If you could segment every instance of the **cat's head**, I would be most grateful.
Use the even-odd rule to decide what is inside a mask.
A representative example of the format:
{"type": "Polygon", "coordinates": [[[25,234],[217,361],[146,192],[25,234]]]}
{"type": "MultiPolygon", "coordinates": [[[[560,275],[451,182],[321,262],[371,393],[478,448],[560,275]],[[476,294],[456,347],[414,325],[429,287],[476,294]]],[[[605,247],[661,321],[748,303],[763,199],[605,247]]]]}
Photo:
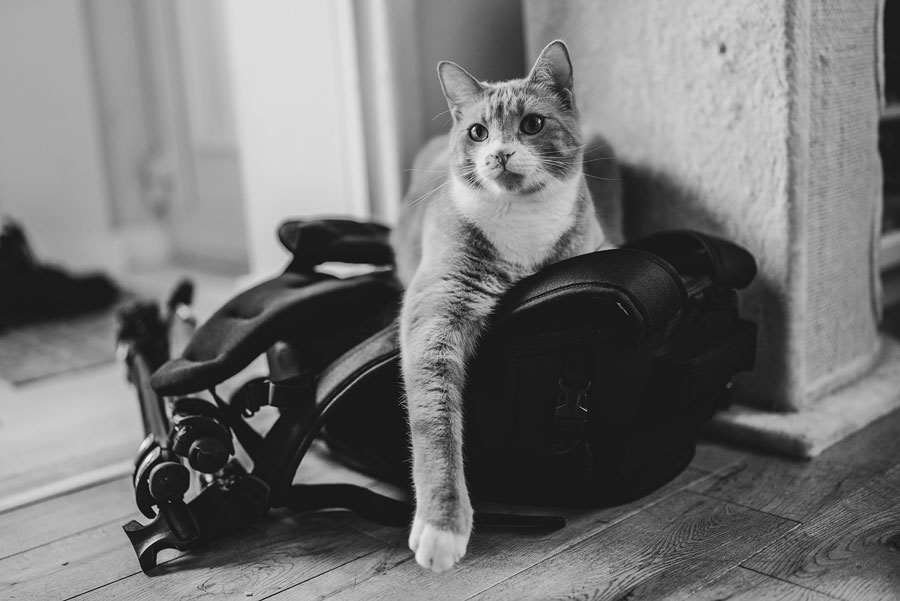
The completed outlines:
{"type": "Polygon", "coordinates": [[[573,69],[565,43],[557,40],[545,47],[526,78],[496,83],[480,82],[455,63],[444,61],[438,65],[439,78],[453,119],[451,135],[451,169],[459,181],[474,189],[497,195],[511,193],[526,194],[539,191],[553,184],[566,181],[581,172],[582,136],[573,93],[573,69]]]}

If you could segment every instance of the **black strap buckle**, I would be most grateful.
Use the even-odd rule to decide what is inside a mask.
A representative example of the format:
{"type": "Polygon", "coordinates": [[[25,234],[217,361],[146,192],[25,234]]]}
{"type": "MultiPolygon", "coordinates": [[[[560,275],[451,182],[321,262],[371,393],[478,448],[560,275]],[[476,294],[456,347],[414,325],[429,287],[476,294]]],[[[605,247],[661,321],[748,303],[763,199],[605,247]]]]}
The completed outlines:
{"type": "Polygon", "coordinates": [[[267,401],[268,405],[279,408],[300,405],[308,406],[315,403],[316,383],[316,374],[309,368],[289,378],[278,380],[268,379],[267,401]]]}
{"type": "Polygon", "coordinates": [[[586,429],[588,410],[585,404],[587,393],[591,386],[591,381],[587,380],[576,382],[568,381],[564,378],[559,378],[559,387],[561,391],[559,398],[560,403],[555,408],[554,427],[566,432],[582,433],[586,429]]]}
{"type": "Polygon", "coordinates": [[[316,375],[313,370],[307,369],[293,376],[279,380],[274,380],[270,378],[255,378],[246,382],[235,394],[232,398],[231,404],[239,411],[244,418],[252,417],[263,406],[270,406],[280,408],[301,405],[308,405],[315,402],[316,382],[316,375]]]}

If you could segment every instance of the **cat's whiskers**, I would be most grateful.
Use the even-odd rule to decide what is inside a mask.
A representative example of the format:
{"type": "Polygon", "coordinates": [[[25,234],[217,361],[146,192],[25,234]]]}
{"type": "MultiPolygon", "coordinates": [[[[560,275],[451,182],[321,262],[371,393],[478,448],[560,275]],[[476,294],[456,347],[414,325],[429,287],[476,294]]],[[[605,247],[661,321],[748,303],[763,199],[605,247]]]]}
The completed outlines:
{"type": "MultiPolygon", "coordinates": [[[[537,194],[539,203],[539,205],[548,215],[552,216],[555,214],[552,208],[547,203],[547,197],[550,191],[546,188],[537,194]]],[[[540,166],[537,166],[536,169],[538,173],[545,176],[561,185],[565,185],[565,182],[540,166]]],[[[587,201],[578,193],[577,198],[583,202],[587,201]]]]}
{"type": "MultiPolygon", "coordinates": [[[[564,182],[538,165],[537,170],[538,172],[561,184],[564,182]]],[[[592,202],[582,194],[578,194],[576,197],[578,202],[582,203],[589,207],[592,207],[592,202]]],[[[543,202],[541,202],[542,208],[544,208],[547,212],[552,214],[552,209],[545,206],[543,202]]],[[[541,201],[545,195],[546,194],[541,194],[541,201]]],[[[588,174],[581,173],[581,175],[586,175],[588,174]]]]}
{"type": "MultiPolygon", "coordinates": [[[[589,144],[590,143],[586,143],[573,147],[564,147],[559,150],[563,151],[577,151],[582,149],[588,146],[589,144]]],[[[593,150],[592,151],[588,151],[588,152],[592,152],[593,150]]]]}
{"type": "MultiPolygon", "coordinates": [[[[590,145],[587,143],[574,147],[559,148],[559,150],[543,152],[533,152],[534,156],[543,158],[548,157],[558,157],[561,152],[576,152],[590,145]]],[[[615,160],[616,156],[606,156],[602,157],[585,158],[580,162],[586,163],[603,160],[615,160]]],[[[589,149],[584,152],[585,157],[591,154],[606,149],[602,146],[589,149]]]]}
{"type": "MultiPolygon", "coordinates": [[[[561,185],[565,185],[565,182],[554,175],[541,167],[537,168],[539,174],[545,175],[554,181],[561,185]]],[[[542,207],[546,208],[548,213],[553,213],[553,210],[542,202],[541,203],[542,207]]],[[[581,194],[578,194],[577,197],[583,202],[587,202],[587,200],[583,198],[581,194]]],[[[541,193],[541,200],[543,201],[547,193],[541,193]]]]}
{"type": "MultiPolygon", "coordinates": [[[[556,167],[564,168],[570,165],[564,161],[544,158],[541,163],[556,167]]],[[[619,181],[618,178],[605,178],[586,173],[582,171],[582,176],[589,178],[604,181],[619,181]]]]}
{"type": "MultiPolygon", "coordinates": [[[[413,207],[420,203],[427,200],[451,183],[453,179],[452,175],[447,174],[448,176],[444,182],[409,203],[409,207],[413,207]]],[[[460,177],[464,178],[475,173],[475,168],[465,170],[459,173],[460,177]]],[[[448,173],[445,171],[432,171],[436,173],[448,173]]]]}
{"type": "Polygon", "coordinates": [[[606,178],[585,173],[582,173],[585,177],[602,181],[619,181],[619,178],[606,178]]]}
{"type": "Polygon", "coordinates": [[[428,199],[446,186],[451,182],[450,177],[445,182],[436,187],[422,195],[410,202],[408,206],[411,208],[428,199]]]}
{"type": "MultiPolygon", "coordinates": [[[[541,159],[541,164],[546,166],[555,167],[561,170],[566,171],[573,167],[571,163],[560,161],[548,159],[541,159]]],[[[581,171],[580,164],[576,164],[574,169],[569,173],[573,174],[581,171]]]]}
{"type": "MultiPolygon", "coordinates": [[[[532,151],[535,156],[559,156],[560,153],[577,153],[589,145],[587,143],[572,147],[563,147],[550,151],[540,152],[532,151]]],[[[584,154],[589,154],[599,149],[586,150],[584,154]]]]}

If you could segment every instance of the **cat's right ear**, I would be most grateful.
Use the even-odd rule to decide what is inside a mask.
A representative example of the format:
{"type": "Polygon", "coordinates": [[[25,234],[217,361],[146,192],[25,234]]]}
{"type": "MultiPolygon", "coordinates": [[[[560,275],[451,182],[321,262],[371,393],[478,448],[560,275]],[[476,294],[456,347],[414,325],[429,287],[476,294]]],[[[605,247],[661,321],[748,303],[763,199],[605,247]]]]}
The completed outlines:
{"type": "Polygon", "coordinates": [[[472,102],[480,96],[483,90],[482,86],[471,74],[455,63],[447,61],[443,61],[438,64],[438,72],[441,86],[449,108],[455,119],[457,118],[462,107],[472,102]]]}

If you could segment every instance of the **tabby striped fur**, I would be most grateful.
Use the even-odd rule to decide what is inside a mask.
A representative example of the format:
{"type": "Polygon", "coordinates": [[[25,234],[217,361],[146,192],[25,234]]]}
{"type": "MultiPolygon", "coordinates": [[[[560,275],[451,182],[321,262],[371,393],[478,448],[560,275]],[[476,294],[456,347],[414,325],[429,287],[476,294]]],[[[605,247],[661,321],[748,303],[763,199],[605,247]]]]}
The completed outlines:
{"type": "Polygon", "coordinates": [[[572,69],[565,43],[556,40],[544,49],[527,78],[498,83],[479,82],[454,63],[442,62],[437,70],[454,121],[450,134],[429,142],[417,158],[401,217],[393,237],[400,279],[407,285],[401,316],[402,371],[406,390],[412,442],[416,511],[409,542],[419,564],[438,572],[449,569],[464,555],[472,527],[472,511],[463,470],[462,393],[465,385],[467,364],[473,356],[487,319],[503,294],[516,281],[550,263],[609,245],[583,175],[584,149],[572,88],[572,69]],[[523,122],[526,116],[540,116],[542,127],[534,133],[536,121],[523,122]]]}

